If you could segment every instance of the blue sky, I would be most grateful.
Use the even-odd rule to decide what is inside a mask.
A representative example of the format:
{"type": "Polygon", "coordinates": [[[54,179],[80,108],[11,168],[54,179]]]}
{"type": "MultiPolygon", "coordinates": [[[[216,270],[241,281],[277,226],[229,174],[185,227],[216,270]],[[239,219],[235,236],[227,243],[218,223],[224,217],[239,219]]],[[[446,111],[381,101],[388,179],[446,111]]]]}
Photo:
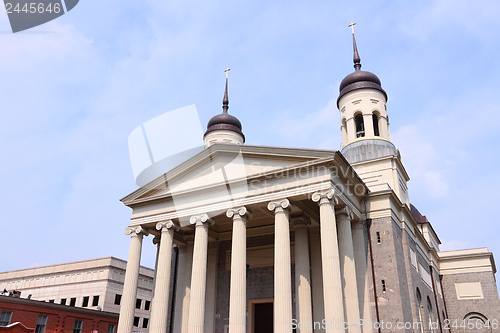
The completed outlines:
{"type": "MultiPolygon", "coordinates": [[[[498,205],[500,117],[498,110],[500,37],[498,33],[500,1],[323,1],[313,2],[277,1],[82,1],[72,11],[56,20],[23,33],[11,34],[6,13],[0,10],[0,81],[1,213],[0,221],[4,236],[0,245],[0,271],[109,256],[127,259],[130,238],[123,233],[132,212],[118,200],[136,189],[129,160],[127,142],[129,133],[143,122],[165,112],[195,103],[203,125],[221,110],[225,67],[230,66],[230,112],[241,120],[248,144],[308,148],[339,149],[341,144],[340,121],[336,104],[339,82],[352,71],[352,41],[348,23],[355,20],[357,41],[364,69],[377,74],[389,96],[388,108],[392,138],[402,153],[403,162],[410,176],[410,199],[433,224],[443,243],[442,250],[487,246],[500,259],[500,225],[489,211],[498,205]]],[[[144,240],[142,264],[154,267],[155,249],[149,237],[144,240]]]]}

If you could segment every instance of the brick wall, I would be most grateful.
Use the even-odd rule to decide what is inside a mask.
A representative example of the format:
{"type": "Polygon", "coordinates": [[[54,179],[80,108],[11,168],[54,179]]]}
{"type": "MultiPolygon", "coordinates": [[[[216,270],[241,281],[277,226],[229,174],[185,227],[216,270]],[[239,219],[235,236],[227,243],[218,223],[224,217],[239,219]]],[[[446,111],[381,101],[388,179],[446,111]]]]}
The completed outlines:
{"type": "Polygon", "coordinates": [[[25,326],[29,328],[35,328],[39,315],[44,315],[48,316],[45,333],[66,332],[72,332],[75,324],[75,320],[83,320],[83,326],[82,332],[90,332],[94,330],[107,333],[109,323],[117,326],[118,320],[118,315],[112,313],[100,311],[84,309],[32,300],[22,299],[15,299],[5,296],[0,296],[0,311],[9,311],[13,312],[11,320],[11,323],[20,322],[25,326]]]}
{"type": "MultiPolygon", "coordinates": [[[[496,285],[495,278],[492,272],[477,272],[475,273],[466,273],[446,275],[443,276],[443,286],[448,312],[449,319],[453,322],[457,319],[459,324],[469,313],[478,313],[490,320],[496,320],[500,323],[500,302],[496,285]],[[484,298],[480,299],[458,299],[455,284],[468,282],[480,282],[484,298]]],[[[456,330],[452,329],[453,332],[471,332],[460,329],[456,330]]],[[[491,332],[500,332],[498,329],[491,332]]]]}

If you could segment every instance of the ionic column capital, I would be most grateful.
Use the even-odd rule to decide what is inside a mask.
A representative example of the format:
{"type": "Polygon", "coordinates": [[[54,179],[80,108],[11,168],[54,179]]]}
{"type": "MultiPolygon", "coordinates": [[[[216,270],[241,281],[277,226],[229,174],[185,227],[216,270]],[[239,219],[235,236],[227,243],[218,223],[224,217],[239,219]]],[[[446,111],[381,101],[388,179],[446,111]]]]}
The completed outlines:
{"type": "Polygon", "coordinates": [[[280,199],[282,200],[278,200],[269,202],[267,207],[269,211],[274,211],[275,214],[282,212],[288,211],[292,211],[294,210],[294,206],[292,205],[288,199],[280,199]]]}
{"type": "Polygon", "coordinates": [[[352,220],[354,215],[352,211],[348,206],[344,206],[344,207],[336,209],[335,212],[336,216],[342,215],[346,215],[349,219],[350,220],[352,220]]]}
{"type": "Polygon", "coordinates": [[[233,220],[239,218],[244,218],[249,219],[252,217],[252,213],[244,206],[236,208],[231,208],[227,210],[226,215],[229,218],[233,218],[233,220]]]}
{"type": "Polygon", "coordinates": [[[170,229],[177,230],[178,228],[178,226],[171,220],[167,220],[165,221],[161,221],[156,224],[156,229],[160,231],[168,230],[170,229]]]}
{"type": "Polygon", "coordinates": [[[365,229],[365,225],[363,221],[364,220],[359,220],[355,221],[351,221],[351,228],[354,229],[363,229],[361,230],[365,229]]]}
{"type": "Polygon", "coordinates": [[[208,222],[210,226],[214,224],[214,220],[213,219],[208,217],[208,214],[204,213],[205,214],[191,216],[189,221],[191,222],[189,223],[198,226],[202,226],[203,224],[208,222]]]}
{"type": "Polygon", "coordinates": [[[143,235],[148,236],[149,234],[149,232],[141,226],[130,226],[126,228],[125,229],[125,234],[133,236],[140,236],[142,237],[143,235]]]}
{"type": "Polygon", "coordinates": [[[301,215],[299,216],[293,217],[292,216],[291,221],[295,228],[302,227],[307,227],[309,226],[311,222],[309,217],[305,215],[301,215]]]}
{"type": "Polygon", "coordinates": [[[315,202],[319,202],[319,205],[330,204],[338,204],[338,197],[336,194],[334,188],[329,188],[331,189],[317,191],[313,193],[311,199],[315,202]]]}

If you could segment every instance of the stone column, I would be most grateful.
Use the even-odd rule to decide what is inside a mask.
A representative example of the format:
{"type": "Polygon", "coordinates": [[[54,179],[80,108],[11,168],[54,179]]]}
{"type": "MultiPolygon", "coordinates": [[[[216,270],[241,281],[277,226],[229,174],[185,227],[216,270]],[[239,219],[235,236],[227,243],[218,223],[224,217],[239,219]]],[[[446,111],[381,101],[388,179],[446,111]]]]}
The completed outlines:
{"type": "Polygon", "coordinates": [[[159,236],[155,236],[152,241],[153,244],[156,245],[156,253],[155,264],[153,282],[153,294],[152,305],[154,300],[154,295],[155,291],[154,287],[156,284],[156,279],[158,267],[158,260],[160,248],[160,238],[159,236]]]}
{"type": "Polygon", "coordinates": [[[150,319],[150,332],[163,332],[167,330],[167,325],[168,307],[171,271],[172,251],[175,224],[171,220],[163,222],[158,222],[156,226],[156,230],[161,230],[161,236],[159,248],[158,265],[156,276],[155,288],[155,292],[152,305],[150,319]]]}
{"type": "MultiPolygon", "coordinates": [[[[155,264],[153,280],[152,286],[153,284],[152,292],[151,309],[151,313],[155,303],[156,279],[157,279],[158,265],[158,261],[160,250],[160,236],[156,236],[152,239],[152,243],[156,246],[156,253],[155,264]]],[[[152,318],[151,314],[149,320],[151,324],[152,318]]]]}
{"type": "Polygon", "coordinates": [[[246,332],[246,221],[250,216],[250,212],[244,207],[229,209],[226,214],[228,218],[233,218],[233,231],[232,238],[231,261],[230,297],[229,316],[229,333],[242,333],[246,332]]]}
{"type": "Polygon", "coordinates": [[[274,303],[274,333],[289,333],[291,329],[292,312],[291,285],[291,261],[289,223],[289,212],[292,208],[288,198],[276,201],[271,201],[268,205],[268,209],[275,212],[275,235],[274,276],[274,292],[275,296],[274,303]]]}
{"type": "MultiPolygon", "coordinates": [[[[313,322],[312,314],[311,285],[310,269],[309,250],[308,227],[310,220],[306,215],[293,219],[293,223],[295,227],[295,269],[296,313],[296,318],[298,322],[305,324],[313,322]]],[[[304,325],[306,327],[299,330],[302,333],[312,333],[313,331],[311,327],[304,325]]]]}
{"type": "Polygon", "coordinates": [[[372,114],[363,114],[364,125],[365,129],[365,137],[373,137],[374,135],[374,130],[372,114]]]}
{"type": "Polygon", "coordinates": [[[344,312],[342,290],[342,283],[340,269],[340,264],[336,222],[335,218],[334,205],[338,200],[332,188],[328,190],[320,191],[313,193],[312,200],[319,203],[320,209],[320,229],[323,281],[324,303],[325,320],[329,323],[326,330],[327,333],[338,332],[345,332],[344,325],[344,312]]]}
{"type": "Polygon", "coordinates": [[[370,308],[369,288],[367,274],[367,254],[365,238],[364,234],[365,230],[364,225],[362,221],[352,222],[352,233],[354,252],[354,258],[356,273],[356,279],[358,294],[360,316],[364,323],[363,327],[363,333],[370,333],[372,332],[370,323],[372,323],[370,308]]]}
{"type": "MultiPolygon", "coordinates": [[[[325,318],[324,311],[324,300],[322,272],[321,253],[321,247],[320,232],[319,227],[310,228],[311,266],[312,294],[313,300],[313,318],[314,322],[321,322],[325,318]]],[[[323,328],[319,327],[314,330],[315,333],[320,333],[324,332],[323,328]]]]}
{"type": "Polygon", "coordinates": [[[184,238],[187,244],[188,245],[179,248],[179,260],[177,276],[177,284],[175,301],[174,312],[174,327],[173,332],[180,333],[188,333],[189,304],[190,302],[191,280],[192,261],[193,257],[194,237],[190,235],[184,238]]]}
{"type": "Polygon", "coordinates": [[[348,142],[354,141],[356,138],[356,128],[355,124],[354,117],[350,117],[352,118],[347,119],[346,124],[347,122],[347,128],[348,142]]]}
{"type": "Polygon", "coordinates": [[[205,310],[204,333],[215,333],[216,310],[217,288],[217,277],[219,242],[217,241],[213,241],[208,243],[207,275],[207,281],[206,283],[207,287],[206,295],[205,310]]]}
{"type": "Polygon", "coordinates": [[[351,229],[352,212],[348,207],[344,207],[336,211],[337,226],[338,230],[339,251],[341,270],[343,277],[343,286],[345,310],[348,324],[349,324],[349,333],[361,333],[359,322],[360,317],[359,312],[358,289],[357,291],[356,275],[353,244],[351,229]]]}
{"type": "Polygon", "coordinates": [[[388,129],[388,122],[387,117],[381,115],[380,117],[379,115],[379,128],[381,136],[385,138],[390,140],[390,137],[388,129]]]}
{"type": "Polygon", "coordinates": [[[192,216],[190,219],[190,223],[195,225],[195,240],[193,252],[193,258],[191,280],[191,290],[189,306],[188,333],[204,333],[204,327],[205,302],[206,288],[207,264],[208,240],[208,230],[209,224],[213,223],[206,213],[198,216],[192,216]]]}
{"type": "Polygon", "coordinates": [[[128,259],[127,263],[122,297],[121,302],[118,326],[118,332],[128,333],[132,333],[137,293],[137,286],[139,274],[143,235],[148,235],[149,233],[139,225],[135,227],[128,227],[124,230],[127,235],[131,235],[131,240],[128,259]]]}

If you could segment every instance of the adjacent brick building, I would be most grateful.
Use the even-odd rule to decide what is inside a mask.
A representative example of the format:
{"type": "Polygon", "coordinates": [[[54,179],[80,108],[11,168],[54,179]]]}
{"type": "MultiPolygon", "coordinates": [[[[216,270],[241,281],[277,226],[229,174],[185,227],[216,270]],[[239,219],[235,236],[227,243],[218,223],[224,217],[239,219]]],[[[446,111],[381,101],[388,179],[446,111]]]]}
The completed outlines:
{"type": "Polygon", "coordinates": [[[46,302],[6,296],[0,296],[0,332],[7,332],[11,333],[22,332],[53,333],[65,332],[82,333],[115,333],[118,321],[118,314],[103,311],[93,310],[46,302]]]}
{"type": "MultiPolygon", "coordinates": [[[[101,310],[118,314],[120,307],[125,273],[126,261],[112,257],[107,257],[74,262],[4,272],[0,272],[0,290],[18,291],[22,292],[22,297],[26,298],[30,295],[30,299],[87,309],[101,310]]],[[[147,332],[153,285],[154,270],[141,266],[138,280],[139,290],[137,294],[134,310],[134,330],[138,332],[147,332]]]]}

